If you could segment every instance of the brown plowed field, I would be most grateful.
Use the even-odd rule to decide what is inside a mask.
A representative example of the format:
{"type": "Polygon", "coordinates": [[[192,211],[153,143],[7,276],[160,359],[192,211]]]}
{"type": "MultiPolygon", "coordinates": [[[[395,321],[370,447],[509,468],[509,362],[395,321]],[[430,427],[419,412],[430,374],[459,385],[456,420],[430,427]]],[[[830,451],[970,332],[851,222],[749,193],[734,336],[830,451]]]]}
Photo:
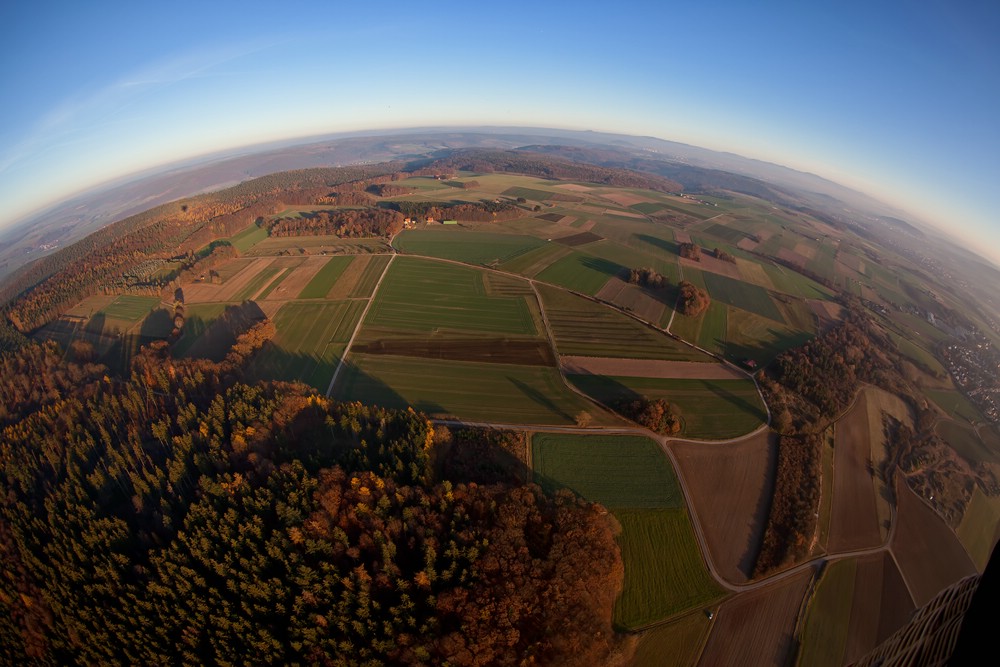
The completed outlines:
{"type": "Polygon", "coordinates": [[[803,597],[814,572],[811,567],[803,572],[760,589],[738,594],[721,605],[699,665],[708,666],[785,667],[792,646],[792,630],[795,626],[803,597]]]}
{"type": "Polygon", "coordinates": [[[891,548],[916,605],[923,606],[942,589],[964,577],[977,572],[975,566],[957,538],[941,517],[919,498],[897,474],[896,490],[897,502],[897,527],[891,548]]]}
{"type": "Polygon", "coordinates": [[[778,258],[799,266],[809,266],[809,258],[786,248],[780,248],[778,252],[778,258]]]}
{"type": "Polygon", "coordinates": [[[895,631],[907,622],[915,608],[897,567],[889,553],[885,552],[858,559],[845,656],[845,664],[855,662],[868,653],[895,631]]]}
{"type": "Polygon", "coordinates": [[[835,430],[833,501],[830,531],[827,548],[832,553],[875,547],[882,545],[882,537],[878,522],[874,483],[868,467],[871,453],[867,389],[860,394],[849,412],[836,423],[835,430]]]}
{"type": "Polygon", "coordinates": [[[362,345],[354,344],[352,352],[376,355],[388,355],[462,361],[470,361],[541,366],[555,366],[556,362],[550,345],[543,341],[497,339],[449,340],[429,340],[425,339],[407,340],[377,340],[362,345]]]}
{"type": "Polygon", "coordinates": [[[773,491],[776,460],[776,449],[766,432],[734,443],[720,445],[674,442],[671,446],[685,479],[714,563],[721,576],[734,583],[746,583],[755,561],[766,522],[770,498],[773,491]]]}
{"type": "Polygon", "coordinates": [[[720,260],[704,252],[703,252],[699,261],[684,258],[680,258],[680,262],[683,266],[702,270],[726,276],[741,281],[743,280],[737,265],[732,263],[720,260]]]}
{"type": "Polygon", "coordinates": [[[574,247],[602,240],[605,238],[592,232],[586,231],[559,238],[552,238],[556,242],[570,247],[574,247]]]}
{"type": "Polygon", "coordinates": [[[746,379],[746,376],[724,364],[680,361],[611,358],[578,356],[562,356],[561,361],[564,371],[569,374],[584,374],[630,377],[700,379],[746,379]]]}
{"type": "Polygon", "coordinates": [[[614,202],[622,206],[630,206],[641,203],[652,203],[656,200],[643,196],[626,192],[608,192],[606,193],[599,193],[601,197],[614,202]]]}

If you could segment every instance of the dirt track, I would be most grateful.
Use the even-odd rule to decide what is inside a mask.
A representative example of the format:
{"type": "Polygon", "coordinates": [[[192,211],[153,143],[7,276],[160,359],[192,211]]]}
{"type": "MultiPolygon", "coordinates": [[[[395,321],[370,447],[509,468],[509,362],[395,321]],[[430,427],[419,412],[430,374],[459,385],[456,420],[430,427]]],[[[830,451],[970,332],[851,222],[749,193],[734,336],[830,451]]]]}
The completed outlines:
{"type": "Polygon", "coordinates": [[[679,361],[572,356],[563,356],[559,359],[566,374],[585,374],[628,377],[698,379],[736,379],[745,380],[746,376],[725,364],[679,361]]]}

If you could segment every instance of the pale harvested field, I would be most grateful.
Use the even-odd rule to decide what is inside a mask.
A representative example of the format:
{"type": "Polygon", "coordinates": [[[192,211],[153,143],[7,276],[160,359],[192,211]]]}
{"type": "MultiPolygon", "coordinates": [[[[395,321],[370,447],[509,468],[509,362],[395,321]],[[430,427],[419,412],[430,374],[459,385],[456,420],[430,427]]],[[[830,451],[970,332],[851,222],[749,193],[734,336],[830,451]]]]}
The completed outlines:
{"type": "Polygon", "coordinates": [[[533,277],[550,265],[569,255],[573,252],[572,248],[559,244],[552,243],[545,248],[553,247],[557,248],[557,251],[543,253],[538,259],[528,266],[518,272],[522,275],[533,277]]]}
{"type": "Polygon", "coordinates": [[[617,209],[606,209],[604,212],[605,215],[609,215],[632,218],[642,219],[646,219],[647,216],[643,214],[634,212],[617,209]]]}
{"type": "Polygon", "coordinates": [[[805,299],[810,310],[815,314],[818,319],[818,327],[821,332],[837,323],[840,319],[841,315],[841,305],[831,302],[812,299],[805,299]]]}
{"type": "Polygon", "coordinates": [[[656,203],[654,199],[644,196],[628,192],[618,191],[613,192],[600,193],[600,197],[609,200],[626,207],[641,203],[656,203]]]}
{"type": "Polygon", "coordinates": [[[845,653],[845,664],[850,664],[860,659],[908,621],[915,608],[893,558],[886,552],[858,559],[845,653]]]}
{"type": "Polygon", "coordinates": [[[619,278],[615,277],[609,280],[596,295],[597,298],[610,302],[631,312],[647,322],[658,323],[667,305],[656,299],[637,286],[631,285],[619,278]]]}
{"type": "Polygon", "coordinates": [[[675,240],[678,244],[683,243],[691,243],[691,238],[689,233],[684,231],[674,230],[674,236],[675,240]]]}
{"type": "MultiPolygon", "coordinates": [[[[877,469],[887,457],[885,431],[883,424],[883,413],[886,413],[912,429],[914,424],[910,408],[902,399],[881,389],[870,387],[865,390],[869,425],[869,440],[871,447],[871,458],[877,469]]],[[[883,540],[888,536],[887,522],[891,514],[888,489],[881,477],[876,475],[873,479],[878,520],[883,540]]]]}
{"type": "Polygon", "coordinates": [[[588,192],[594,189],[587,186],[577,184],[567,183],[554,186],[555,188],[569,191],[574,192],[588,192]]]}
{"type": "Polygon", "coordinates": [[[578,218],[574,216],[569,216],[567,215],[560,219],[558,223],[560,226],[567,227],[571,226],[573,222],[575,222],[578,218]]]}
{"type": "Polygon", "coordinates": [[[591,231],[596,224],[596,220],[587,220],[584,224],[576,228],[578,232],[582,232],[591,231]]]}
{"type": "Polygon", "coordinates": [[[250,262],[240,271],[223,284],[211,284],[206,282],[194,283],[183,286],[186,303],[219,302],[234,301],[237,294],[244,289],[253,278],[271,264],[273,258],[260,258],[250,262]]]}
{"type": "Polygon", "coordinates": [[[774,480],[776,449],[765,431],[738,442],[721,445],[675,442],[670,445],[688,484],[691,496],[714,563],[722,576],[733,583],[746,582],[753,567],[766,521],[774,480]]]}
{"type": "Polygon", "coordinates": [[[328,293],[326,298],[333,300],[340,300],[348,298],[371,261],[372,255],[362,255],[355,257],[342,273],[328,293]]]}
{"type": "Polygon", "coordinates": [[[775,289],[773,283],[761,265],[755,262],[737,258],[736,265],[742,280],[758,285],[766,289],[771,290],[775,289]]]}
{"type": "Polygon", "coordinates": [[[257,302],[257,305],[268,319],[273,319],[278,311],[285,305],[286,301],[276,301],[269,298],[266,300],[257,302]]]}
{"type": "Polygon", "coordinates": [[[757,590],[739,594],[721,604],[699,665],[707,666],[785,667],[792,647],[792,630],[795,626],[803,597],[814,572],[811,567],[797,575],[757,590]]]}
{"type": "Polygon", "coordinates": [[[902,479],[902,475],[897,475],[896,489],[897,503],[897,527],[891,548],[916,605],[923,606],[942,589],[966,576],[976,573],[976,567],[955,535],[939,515],[920,499],[902,479]]]}
{"type": "Polygon", "coordinates": [[[750,238],[745,237],[736,244],[739,249],[747,251],[752,251],[760,244],[757,242],[750,238]]]}
{"type": "Polygon", "coordinates": [[[778,257],[788,262],[801,266],[808,266],[809,262],[809,258],[805,257],[805,256],[786,248],[780,248],[778,252],[778,257]]]}
{"type": "MultiPolygon", "coordinates": [[[[325,256],[309,256],[271,293],[270,297],[276,300],[289,299],[296,299],[303,289],[327,263],[330,258],[325,256]]],[[[354,264],[363,257],[367,260],[370,256],[357,256],[351,264],[354,264]]]]}
{"type": "Polygon", "coordinates": [[[878,522],[874,483],[868,469],[871,452],[867,389],[861,393],[848,413],[835,423],[833,502],[828,549],[832,553],[879,546],[882,542],[882,536],[878,522]]]}
{"type": "Polygon", "coordinates": [[[795,244],[794,250],[797,254],[801,255],[811,260],[815,258],[817,249],[814,244],[802,241],[795,244]]]}
{"type": "Polygon", "coordinates": [[[695,379],[746,379],[745,375],[726,365],[719,363],[704,363],[698,362],[573,356],[561,356],[560,360],[564,371],[569,374],[584,374],[626,377],[695,379]]]}
{"type": "Polygon", "coordinates": [[[700,261],[693,260],[685,258],[680,258],[681,265],[685,267],[694,268],[726,276],[738,280],[742,279],[738,265],[720,260],[708,254],[703,250],[700,261]]]}

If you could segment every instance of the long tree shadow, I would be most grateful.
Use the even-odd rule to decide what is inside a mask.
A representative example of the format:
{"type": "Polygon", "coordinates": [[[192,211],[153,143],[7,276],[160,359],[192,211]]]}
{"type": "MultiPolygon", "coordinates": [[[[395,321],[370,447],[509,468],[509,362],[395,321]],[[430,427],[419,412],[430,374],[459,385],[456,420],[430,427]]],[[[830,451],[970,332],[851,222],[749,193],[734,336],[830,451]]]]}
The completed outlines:
{"type": "Polygon", "coordinates": [[[637,239],[669,254],[673,256],[679,256],[679,246],[676,242],[663,239],[645,234],[640,234],[636,235],[637,239]]]}
{"type": "Polygon", "coordinates": [[[751,514],[752,528],[749,534],[745,550],[738,563],[738,568],[748,579],[752,577],[754,568],[761,548],[771,508],[777,468],[777,436],[773,434],[768,434],[767,461],[766,467],[767,475],[766,480],[762,487],[756,506],[751,514]]]}
{"type": "Polygon", "coordinates": [[[760,405],[756,405],[745,398],[734,393],[712,382],[705,382],[704,385],[713,393],[741,411],[749,413],[755,416],[763,422],[766,420],[766,414],[760,405]]]}
{"type": "Polygon", "coordinates": [[[558,415],[568,421],[573,421],[573,416],[569,415],[556,404],[541,392],[535,388],[513,377],[507,376],[507,380],[520,390],[521,392],[535,403],[544,407],[549,411],[558,415]]]}
{"type": "Polygon", "coordinates": [[[591,256],[583,256],[580,263],[586,268],[602,273],[610,277],[620,277],[628,271],[627,268],[615,262],[603,258],[591,256]]]}

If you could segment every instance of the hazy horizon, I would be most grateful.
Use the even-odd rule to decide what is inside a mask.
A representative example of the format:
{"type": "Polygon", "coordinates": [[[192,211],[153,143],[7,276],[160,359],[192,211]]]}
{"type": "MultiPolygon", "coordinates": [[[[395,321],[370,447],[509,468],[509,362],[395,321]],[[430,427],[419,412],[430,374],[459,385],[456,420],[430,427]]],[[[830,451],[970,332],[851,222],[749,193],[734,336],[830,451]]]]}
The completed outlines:
{"type": "Polygon", "coordinates": [[[308,2],[258,10],[246,5],[196,7],[70,6],[53,13],[40,6],[16,6],[6,28],[0,77],[18,100],[4,108],[0,133],[0,194],[6,199],[0,229],[67,198],[113,180],[199,156],[269,142],[337,133],[455,125],[563,128],[648,136],[736,154],[813,173],[886,202],[1000,260],[1000,229],[992,211],[992,188],[998,177],[1000,92],[983,85],[1000,64],[1000,47],[992,37],[1000,23],[999,8],[985,5],[960,12],[930,1],[892,8],[772,6],[765,11],[723,1],[712,8],[654,8],[632,13],[578,5],[570,7],[510,6],[502,13],[439,2],[430,8],[386,7],[375,16],[362,8],[331,8],[308,2]],[[47,34],[44,48],[32,41],[47,34]]]}

